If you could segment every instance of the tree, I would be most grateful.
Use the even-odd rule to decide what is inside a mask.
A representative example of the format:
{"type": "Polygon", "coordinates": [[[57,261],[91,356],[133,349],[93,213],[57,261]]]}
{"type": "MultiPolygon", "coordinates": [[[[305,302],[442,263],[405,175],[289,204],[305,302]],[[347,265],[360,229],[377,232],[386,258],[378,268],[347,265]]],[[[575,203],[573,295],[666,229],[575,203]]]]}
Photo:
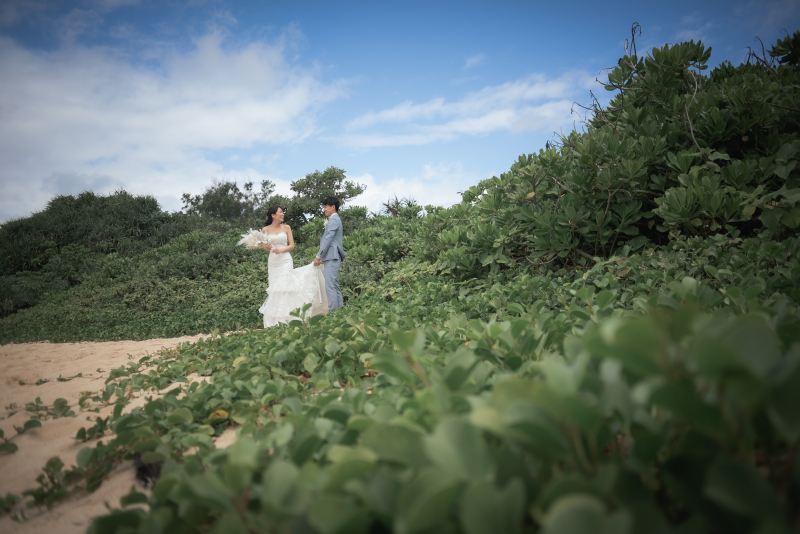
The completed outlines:
{"type": "Polygon", "coordinates": [[[396,218],[407,212],[412,211],[414,216],[417,216],[420,211],[422,211],[422,207],[418,205],[415,199],[409,197],[400,199],[395,195],[393,199],[390,199],[386,202],[382,204],[381,212],[396,218]],[[412,210],[408,210],[408,208],[412,208],[412,210]]]}
{"type": "Polygon", "coordinates": [[[321,172],[317,170],[291,183],[291,190],[295,193],[291,198],[283,195],[274,195],[275,184],[268,180],[261,181],[261,192],[254,191],[252,182],[246,182],[241,190],[235,182],[213,180],[211,185],[202,194],[194,196],[185,193],[182,198],[184,204],[183,209],[187,213],[234,222],[258,220],[263,223],[266,218],[266,213],[270,206],[276,205],[282,207],[286,214],[285,222],[295,228],[299,228],[313,218],[323,216],[322,207],[322,200],[329,196],[336,196],[342,204],[366,190],[364,185],[346,180],[345,171],[332,166],[321,172]]]}
{"type": "Polygon", "coordinates": [[[342,204],[359,195],[366,189],[365,185],[346,180],[345,170],[330,166],[323,172],[316,170],[302,178],[291,183],[291,190],[295,193],[291,199],[276,195],[270,199],[270,203],[282,206],[286,212],[286,223],[296,227],[301,226],[313,218],[323,216],[322,207],[322,200],[329,196],[337,197],[342,204]]]}
{"type": "Polygon", "coordinates": [[[269,180],[262,180],[260,192],[253,191],[253,182],[246,182],[241,191],[235,182],[213,179],[211,185],[200,195],[192,196],[188,194],[182,194],[183,208],[188,214],[193,214],[230,221],[236,221],[255,218],[260,219],[264,217],[270,199],[275,188],[274,183],[269,180]]]}

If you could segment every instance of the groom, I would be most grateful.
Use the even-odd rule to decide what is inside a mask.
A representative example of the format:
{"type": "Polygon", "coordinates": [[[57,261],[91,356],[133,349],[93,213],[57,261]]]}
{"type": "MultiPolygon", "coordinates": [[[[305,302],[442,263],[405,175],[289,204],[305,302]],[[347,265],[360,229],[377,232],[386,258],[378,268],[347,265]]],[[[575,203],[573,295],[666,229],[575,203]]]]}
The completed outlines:
{"type": "Polygon", "coordinates": [[[321,237],[320,248],[314,260],[315,267],[323,263],[326,289],[329,311],[343,307],[343,299],[339,283],[339,273],[342,261],[347,255],[344,251],[342,242],[343,236],[342,224],[338,212],[340,202],[337,197],[328,196],[323,201],[323,211],[328,220],[321,237]]]}

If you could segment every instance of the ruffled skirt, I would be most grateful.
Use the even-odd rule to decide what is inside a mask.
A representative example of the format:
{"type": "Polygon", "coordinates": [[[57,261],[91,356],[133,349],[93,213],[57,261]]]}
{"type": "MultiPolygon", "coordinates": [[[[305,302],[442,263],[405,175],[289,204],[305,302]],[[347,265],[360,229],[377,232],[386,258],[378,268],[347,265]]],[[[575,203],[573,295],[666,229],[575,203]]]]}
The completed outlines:
{"type": "Polygon", "coordinates": [[[306,317],[328,312],[328,304],[325,286],[324,269],[322,265],[318,266],[311,264],[295,269],[290,253],[270,254],[268,262],[268,297],[259,309],[264,318],[263,327],[267,328],[296,319],[290,312],[302,308],[305,304],[312,303],[311,307],[306,313],[306,317]]]}

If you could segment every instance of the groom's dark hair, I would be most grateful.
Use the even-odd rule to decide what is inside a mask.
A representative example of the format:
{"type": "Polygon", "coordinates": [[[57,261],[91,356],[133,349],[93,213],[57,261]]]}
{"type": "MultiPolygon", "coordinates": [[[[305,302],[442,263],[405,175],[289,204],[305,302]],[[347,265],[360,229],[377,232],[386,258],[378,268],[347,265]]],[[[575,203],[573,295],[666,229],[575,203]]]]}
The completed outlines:
{"type": "Polygon", "coordinates": [[[322,202],[323,205],[331,206],[335,206],[335,207],[337,214],[340,206],[340,202],[338,198],[331,196],[327,196],[329,197],[324,198],[322,202]]]}

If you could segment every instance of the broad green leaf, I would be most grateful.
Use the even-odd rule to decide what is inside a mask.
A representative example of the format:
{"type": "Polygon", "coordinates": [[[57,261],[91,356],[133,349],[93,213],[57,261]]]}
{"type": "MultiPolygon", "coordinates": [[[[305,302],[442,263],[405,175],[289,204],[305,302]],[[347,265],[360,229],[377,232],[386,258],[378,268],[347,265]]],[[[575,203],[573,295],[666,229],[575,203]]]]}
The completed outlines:
{"type": "Polygon", "coordinates": [[[458,391],[469,377],[474,366],[478,364],[479,360],[472,352],[465,348],[460,347],[455,356],[446,364],[444,371],[444,380],[448,387],[453,391],[458,391]]]}
{"type": "Polygon", "coordinates": [[[364,415],[354,414],[349,417],[346,424],[347,428],[358,432],[362,432],[374,424],[376,421],[373,419],[364,415]]]}
{"type": "Polygon", "coordinates": [[[258,489],[258,494],[269,515],[280,521],[287,520],[293,516],[291,509],[293,503],[290,502],[295,494],[295,484],[299,476],[299,470],[290,462],[273,461],[263,475],[262,482],[258,489]]]}
{"type": "Polygon", "coordinates": [[[238,512],[226,512],[216,521],[209,534],[247,534],[248,530],[238,512]]]}
{"type": "Polygon", "coordinates": [[[241,436],[233,444],[229,446],[227,450],[228,454],[228,463],[235,465],[241,465],[250,468],[255,468],[257,464],[257,459],[259,452],[255,441],[252,437],[246,436],[241,436]]]}
{"type": "Polygon", "coordinates": [[[2,442],[4,443],[0,443],[0,452],[13,453],[17,451],[18,447],[15,443],[11,442],[2,442]]]}
{"type": "Polygon", "coordinates": [[[511,533],[517,533],[521,531],[523,520],[525,501],[525,487],[519,478],[514,478],[506,487],[501,490],[491,483],[483,481],[475,482],[467,486],[461,498],[461,521],[462,527],[467,534],[493,534],[498,532],[511,533]]]}
{"type": "Polygon", "coordinates": [[[141,459],[142,462],[147,464],[163,462],[168,458],[160,452],[148,451],[142,454],[141,459]]]}
{"type": "Polygon", "coordinates": [[[738,515],[754,518],[776,518],[780,516],[782,511],[776,494],[763,475],[750,465],[719,457],[711,467],[707,475],[704,490],[706,496],[721,506],[738,515]]]}
{"type": "Polygon", "coordinates": [[[790,378],[770,392],[768,404],[768,414],[773,424],[783,437],[790,442],[795,443],[800,439],[800,369],[796,369],[790,378]]]}
{"type": "Polygon", "coordinates": [[[391,333],[392,340],[399,351],[412,354],[416,354],[420,352],[424,346],[425,340],[424,333],[420,330],[414,330],[406,331],[396,330],[391,333]]]}
{"type": "Polygon", "coordinates": [[[524,307],[520,304],[513,302],[507,304],[507,311],[521,315],[522,315],[526,312],[525,311],[524,307]]]}
{"type": "Polygon", "coordinates": [[[557,477],[546,485],[537,497],[536,504],[537,508],[544,512],[548,510],[555,502],[564,497],[577,494],[596,497],[601,500],[602,494],[599,487],[592,481],[577,474],[565,474],[561,476],[557,477]]]}
{"type": "Polygon", "coordinates": [[[604,290],[597,294],[596,299],[596,303],[599,308],[603,309],[609,305],[613,300],[615,296],[615,292],[610,290],[604,290]]]}
{"type": "Polygon", "coordinates": [[[361,444],[373,450],[381,461],[394,462],[416,468],[420,467],[428,463],[423,446],[423,436],[418,432],[400,424],[375,424],[368,428],[361,437],[361,444]]]}
{"type": "Polygon", "coordinates": [[[462,485],[436,469],[424,468],[413,481],[402,488],[398,497],[393,524],[393,530],[398,534],[414,534],[441,528],[451,516],[451,509],[462,485]]]}
{"type": "Polygon", "coordinates": [[[204,422],[209,425],[214,425],[225,420],[229,418],[229,413],[224,410],[217,410],[212,413],[209,416],[204,422]]]}
{"type": "Polygon", "coordinates": [[[323,494],[315,499],[309,510],[308,517],[309,522],[316,531],[325,534],[356,534],[367,531],[370,522],[369,511],[353,502],[353,500],[344,495],[323,494]]]}
{"type": "Polygon", "coordinates": [[[89,447],[85,447],[80,450],[76,456],[76,462],[79,467],[84,468],[87,466],[90,459],[95,449],[89,447]]]}
{"type": "Polygon", "coordinates": [[[432,434],[424,439],[424,446],[427,457],[444,472],[456,479],[465,480],[471,479],[480,480],[487,480],[493,475],[493,466],[481,430],[470,424],[468,420],[457,418],[449,418],[439,423],[432,434]]]}
{"type": "Polygon", "coordinates": [[[761,294],[764,290],[763,286],[757,285],[753,285],[748,288],[745,292],[745,299],[750,300],[756,297],[761,294]]]}
{"type": "Polygon", "coordinates": [[[396,353],[380,353],[372,358],[370,368],[378,371],[382,371],[404,382],[409,382],[413,383],[415,380],[415,375],[403,357],[396,353]]]}
{"type": "Polygon", "coordinates": [[[599,327],[584,335],[584,343],[589,352],[599,355],[620,360],[623,365],[635,373],[648,375],[660,373],[660,367],[658,363],[658,355],[661,349],[662,340],[659,336],[652,319],[646,318],[627,320],[613,318],[603,321],[599,327]]]}
{"type": "Polygon", "coordinates": [[[297,465],[302,465],[311,458],[319,445],[322,441],[318,433],[315,428],[307,428],[300,431],[296,437],[291,441],[292,459],[297,465]]]}
{"type": "Polygon", "coordinates": [[[703,402],[698,396],[694,389],[686,385],[668,382],[654,391],[650,397],[650,402],[654,405],[667,409],[677,418],[695,426],[698,431],[718,436],[725,432],[725,425],[723,417],[717,406],[703,402]]]}
{"type": "Polygon", "coordinates": [[[194,420],[194,415],[188,408],[182,407],[174,410],[170,412],[167,418],[167,424],[174,425],[190,423],[194,420]]]}
{"type": "Polygon", "coordinates": [[[87,531],[87,534],[102,534],[119,532],[127,529],[132,530],[137,529],[142,521],[142,519],[145,514],[144,510],[138,509],[133,509],[124,511],[116,510],[112,511],[109,515],[99,517],[93,520],[87,531]]]}
{"type": "Polygon", "coordinates": [[[788,227],[794,229],[798,228],[800,225],[800,206],[796,206],[789,209],[784,210],[781,218],[781,222],[788,227]]]}
{"type": "Polygon", "coordinates": [[[288,444],[291,440],[294,434],[294,426],[290,424],[283,424],[280,428],[270,433],[265,442],[269,447],[282,447],[288,444]]]}
{"type": "Polygon", "coordinates": [[[327,459],[334,463],[329,469],[328,478],[326,486],[329,490],[340,490],[346,481],[355,478],[361,478],[373,469],[378,457],[376,453],[370,449],[363,447],[354,448],[334,444],[328,452],[327,459]]]}
{"type": "Polygon", "coordinates": [[[544,521],[543,534],[581,534],[585,533],[610,534],[626,534],[632,531],[632,520],[629,514],[622,510],[614,514],[608,515],[602,501],[593,496],[577,493],[562,498],[555,502],[548,511],[544,521]]]}
{"type": "Polygon", "coordinates": [[[714,374],[726,369],[745,369],[754,376],[766,382],[771,371],[778,361],[780,340],[775,332],[768,326],[763,318],[753,315],[745,315],[735,319],[728,325],[714,332],[702,331],[691,344],[688,350],[689,357],[697,363],[701,372],[714,374]]]}
{"type": "Polygon", "coordinates": [[[234,511],[231,488],[227,485],[213,472],[207,472],[200,475],[192,476],[187,479],[186,485],[190,491],[212,509],[218,511],[234,511]]]}
{"type": "Polygon", "coordinates": [[[591,301],[592,297],[594,294],[595,288],[591,286],[587,286],[578,290],[575,294],[576,297],[584,301],[591,301]]]}
{"type": "Polygon", "coordinates": [[[124,507],[134,504],[143,504],[148,502],[148,498],[147,495],[137,491],[135,486],[132,485],[128,493],[120,498],[120,504],[124,507]]]}
{"type": "Polygon", "coordinates": [[[303,366],[305,370],[309,373],[313,373],[317,367],[319,363],[320,359],[316,354],[309,354],[303,361],[303,366]]]}
{"type": "Polygon", "coordinates": [[[29,419],[29,420],[25,422],[23,426],[24,430],[30,430],[34,428],[38,428],[42,427],[42,422],[38,419],[29,419]]]}

